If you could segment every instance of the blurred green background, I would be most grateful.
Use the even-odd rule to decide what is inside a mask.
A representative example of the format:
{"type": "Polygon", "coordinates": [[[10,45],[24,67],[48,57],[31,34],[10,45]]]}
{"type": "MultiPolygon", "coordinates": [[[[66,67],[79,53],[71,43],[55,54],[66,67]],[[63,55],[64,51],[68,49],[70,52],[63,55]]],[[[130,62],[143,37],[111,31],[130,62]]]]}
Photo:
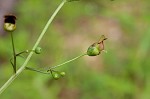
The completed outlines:
{"type": "MultiPolygon", "coordinates": [[[[42,48],[42,54],[33,56],[28,65],[29,66],[38,68],[55,65],[63,62],[85,52],[92,43],[98,40],[103,33],[108,39],[105,43],[105,48],[109,53],[103,53],[96,57],[90,57],[86,56],[59,68],[58,70],[66,72],[66,76],[58,80],[54,80],[51,76],[29,71],[25,71],[1,94],[0,99],[150,99],[150,64],[150,51],[150,15],[149,11],[150,7],[150,0],[113,0],[115,1],[107,0],[82,0],[78,2],[67,3],[58,14],[49,28],[40,45],[42,48]]],[[[31,49],[47,21],[61,1],[62,0],[23,0],[25,1],[18,0],[12,11],[17,15],[17,29],[14,34],[16,50],[19,52],[27,49],[31,49]]],[[[13,73],[11,64],[9,62],[10,57],[12,56],[11,40],[9,34],[5,33],[5,35],[0,36],[0,87],[4,84],[13,73]]],[[[18,63],[18,69],[25,60],[19,57],[17,65],[18,63]]]]}

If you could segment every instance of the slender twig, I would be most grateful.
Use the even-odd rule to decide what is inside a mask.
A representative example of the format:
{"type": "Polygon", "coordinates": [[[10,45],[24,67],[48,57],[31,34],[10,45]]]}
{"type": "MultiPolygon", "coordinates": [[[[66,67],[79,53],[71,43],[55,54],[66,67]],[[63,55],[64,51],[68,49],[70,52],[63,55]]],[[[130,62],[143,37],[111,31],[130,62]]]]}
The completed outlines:
{"type": "Polygon", "coordinates": [[[13,35],[12,31],[11,33],[11,38],[13,51],[13,57],[14,61],[15,62],[11,63],[13,67],[15,74],[16,72],[16,55],[14,42],[13,35]]]}
{"type": "MultiPolygon", "coordinates": [[[[27,57],[25,61],[21,67],[17,70],[16,74],[13,74],[8,80],[0,89],[0,94],[9,86],[20,73],[22,73],[22,72],[25,68],[28,63],[34,52],[31,51],[27,57]]],[[[49,26],[53,20],[56,15],[66,2],[66,0],[63,0],[61,3],[50,18],[44,28],[36,42],[32,49],[32,50],[36,50],[35,49],[38,45],[40,42],[42,38],[46,32],[49,26]]]]}

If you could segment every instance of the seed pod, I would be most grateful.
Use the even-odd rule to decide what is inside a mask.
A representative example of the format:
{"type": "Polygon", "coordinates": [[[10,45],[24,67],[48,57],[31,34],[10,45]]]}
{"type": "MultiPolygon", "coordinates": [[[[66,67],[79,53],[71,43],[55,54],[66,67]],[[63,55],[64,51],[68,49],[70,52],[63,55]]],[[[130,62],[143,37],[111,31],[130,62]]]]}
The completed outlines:
{"type": "Polygon", "coordinates": [[[60,74],[62,77],[66,75],[66,73],[64,72],[60,72],[60,74]]]}
{"type": "Polygon", "coordinates": [[[98,44],[94,44],[90,46],[87,51],[87,55],[92,56],[96,56],[100,54],[100,51],[98,47],[97,48],[98,44]]]}
{"type": "Polygon", "coordinates": [[[42,50],[42,48],[41,47],[37,47],[34,52],[37,54],[40,54],[42,50]]]}
{"type": "Polygon", "coordinates": [[[4,18],[4,29],[9,32],[11,32],[15,30],[16,28],[16,20],[17,18],[13,15],[5,15],[4,18]]]}
{"type": "Polygon", "coordinates": [[[107,39],[107,38],[103,35],[101,36],[99,41],[93,44],[89,47],[87,51],[87,55],[92,56],[96,56],[100,54],[102,50],[103,52],[104,48],[104,45],[103,41],[107,39]]]}
{"type": "Polygon", "coordinates": [[[60,76],[58,73],[54,73],[52,74],[54,79],[57,80],[61,77],[60,76]]]}

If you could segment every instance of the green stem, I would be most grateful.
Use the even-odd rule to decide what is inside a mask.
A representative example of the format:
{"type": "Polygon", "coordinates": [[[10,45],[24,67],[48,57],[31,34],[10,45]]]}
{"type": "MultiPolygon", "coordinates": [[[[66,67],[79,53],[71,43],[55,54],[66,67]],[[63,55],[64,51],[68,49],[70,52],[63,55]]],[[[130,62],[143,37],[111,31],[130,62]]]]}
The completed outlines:
{"type": "MultiPolygon", "coordinates": [[[[27,50],[20,52],[16,54],[15,55],[16,59],[18,56],[25,58],[22,56],[21,55],[21,54],[28,53],[32,51],[35,52],[32,50],[27,50]]],[[[14,55],[11,59],[10,57],[10,62],[12,65],[13,67],[14,65],[12,61],[14,59],[14,55]]]]}
{"type": "Polygon", "coordinates": [[[13,57],[14,61],[12,65],[13,65],[14,72],[16,73],[16,56],[15,47],[14,43],[13,34],[11,31],[11,37],[13,50],[13,57]]]}
{"type": "MultiPolygon", "coordinates": [[[[71,62],[83,56],[88,55],[85,53],[85,54],[82,54],[72,59],[69,60],[62,63],[52,67],[48,67],[49,69],[47,70],[47,72],[33,68],[30,67],[25,67],[27,70],[35,71],[35,72],[38,72],[43,74],[50,74],[48,71],[51,71],[51,74],[52,74],[52,71],[54,71],[53,69],[60,67],[61,66],[71,62]]],[[[56,72],[56,71],[55,72],[56,72]]]]}
{"type": "Polygon", "coordinates": [[[34,50],[27,50],[20,52],[16,54],[16,56],[20,56],[21,54],[28,53],[32,51],[34,52],[34,50]]]}
{"type": "Polygon", "coordinates": [[[45,72],[34,68],[29,67],[25,67],[26,70],[29,70],[37,72],[44,74],[51,74],[49,72],[45,72]]]}
{"type": "Polygon", "coordinates": [[[83,53],[85,54],[82,54],[74,58],[64,62],[55,66],[51,67],[50,67],[48,71],[52,69],[54,69],[66,64],[71,62],[83,56],[87,55],[87,53],[83,53]]]}
{"type": "MultiPolygon", "coordinates": [[[[13,82],[16,77],[17,79],[17,77],[21,72],[22,74],[22,72],[25,68],[33,54],[33,52],[30,52],[22,66],[17,70],[16,74],[13,74],[8,80],[0,89],[0,94],[13,82]]],[[[66,0],[63,0],[61,3],[50,18],[44,28],[36,42],[32,49],[33,50],[35,50],[36,46],[37,47],[45,33],[46,33],[46,31],[53,20],[56,15],[66,2],[66,0]]]]}

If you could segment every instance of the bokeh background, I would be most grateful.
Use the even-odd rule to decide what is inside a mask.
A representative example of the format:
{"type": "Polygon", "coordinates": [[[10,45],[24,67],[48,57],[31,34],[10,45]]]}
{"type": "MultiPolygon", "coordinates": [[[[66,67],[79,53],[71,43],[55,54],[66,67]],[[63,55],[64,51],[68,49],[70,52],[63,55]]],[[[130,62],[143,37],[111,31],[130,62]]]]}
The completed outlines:
{"type": "MultiPolygon", "coordinates": [[[[52,79],[51,75],[46,75],[28,71],[24,71],[0,96],[0,99],[150,99],[150,50],[150,15],[149,11],[150,7],[150,0],[82,0],[78,2],[67,3],[58,14],[39,45],[42,47],[42,54],[38,55],[33,55],[28,65],[29,66],[39,68],[43,68],[49,66],[56,65],[85,52],[92,43],[98,40],[103,33],[108,39],[105,43],[105,48],[108,52],[95,57],[90,57],[86,56],[59,68],[58,70],[66,72],[66,76],[57,80],[52,79]]],[[[61,1],[62,0],[0,0],[0,20],[1,24],[0,35],[0,87],[4,84],[13,73],[11,63],[10,65],[9,60],[12,55],[12,51],[10,35],[2,30],[3,16],[6,14],[15,14],[17,17],[17,29],[14,34],[16,50],[19,52],[27,49],[31,49],[47,21],[61,1]]],[[[19,58],[17,67],[21,66],[25,59],[19,58]]]]}

